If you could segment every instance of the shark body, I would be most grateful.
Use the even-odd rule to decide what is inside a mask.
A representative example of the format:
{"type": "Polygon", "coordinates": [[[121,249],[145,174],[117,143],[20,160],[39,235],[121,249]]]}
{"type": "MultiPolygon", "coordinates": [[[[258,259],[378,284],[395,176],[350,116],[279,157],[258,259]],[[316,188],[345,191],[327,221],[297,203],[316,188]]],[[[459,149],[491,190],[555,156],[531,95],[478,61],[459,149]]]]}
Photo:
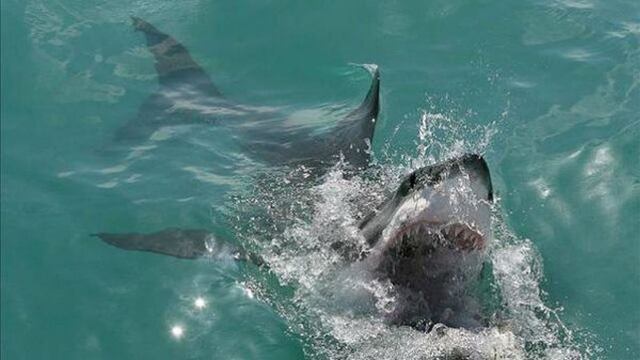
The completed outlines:
{"type": "MultiPolygon", "coordinates": [[[[480,274],[486,248],[491,239],[490,210],[492,187],[488,166],[480,155],[468,154],[415,170],[400,183],[393,195],[362,220],[358,227],[369,248],[362,254],[352,256],[359,266],[380,278],[391,281],[406,303],[389,319],[394,323],[423,327],[427,324],[440,323],[455,327],[475,328],[482,325],[473,304],[467,300],[466,286],[480,274]]],[[[371,85],[363,102],[327,133],[318,136],[305,128],[296,133],[293,141],[291,134],[279,131],[276,113],[237,103],[226,99],[181,43],[143,20],[133,17],[134,28],[144,34],[149,50],[154,56],[160,88],[144,102],[136,117],[120,128],[115,136],[118,141],[134,141],[148,136],[162,126],[188,123],[229,127],[245,144],[247,151],[277,163],[309,162],[320,168],[335,162],[336,156],[342,155],[345,161],[357,167],[367,166],[369,159],[369,148],[379,110],[379,73],[375,68],[371,85]]],[[[106,243],[125,250],[145,251],[186,259],[194,259],[211,255],[229,248],[220,244],[215,235],[204,229],[169,228],[151,233],[116,233],[106,232],[94,234],[106,243]]],[[[260,266],[264,265],[259,256],[234,248],[230,250],[237,260],[248,260],[260,266]]]]}

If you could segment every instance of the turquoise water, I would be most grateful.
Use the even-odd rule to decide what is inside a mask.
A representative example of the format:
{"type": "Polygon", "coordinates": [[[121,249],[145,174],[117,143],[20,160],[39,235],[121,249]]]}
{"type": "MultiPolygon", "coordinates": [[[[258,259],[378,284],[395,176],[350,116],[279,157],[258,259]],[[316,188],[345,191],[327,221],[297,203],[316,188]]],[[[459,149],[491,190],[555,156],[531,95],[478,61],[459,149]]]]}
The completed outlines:
{"type": "Polygon", "coordinates": [[[490,1],[408,1],[312,3],[307,2],[123,1],[10,1],[2,1],[2,27],[1,358],[10,359],[216,358],[265,359],[388,356],[377,344],[398,352],[428,347],[414,330],[375,327],[375,320],[352,319],[318,305],[313,291],[321,281],[296,266],[301,254],[270,255],[274,270],[269,274],[229,260],[187,261],[150,254],[126,252],[110,247],[87,235],[99,231],[152,231],[171,226],[207,228],[253,245],[260,227],[242,208],[270,205],[269,193],[280,191],[307,200],[283,234],[260,235],[283,239],[326,223],[354,194],[366,197],[393,185],[394,178],[370,186],[363,178],[345,182],[330,176],[311,189],[289,191],[280,178],[255,190],[257,164],[232,169],[224,154],[237,152],[218,129],[186,128],[162,132],[126,151],[109,151],[115,130],[135,115],[139,106],[157,86],[154,66],[141,35],[132,31],[129,16],[140,16],[181,41],[228,97],[256,105],[283,108],[300,118],[325,124],[359,103],[368,85],[368,76],[351,64],[377,63],[382,73],[382,112],[373,143],[374,158],[390,173],[399,175],[411,168],[465,150],[485,153],[499,199],[496,211],[497,237],[491,256],[497,287],[510,310],[516,339],[527,344],[528,357],[628,359],[640,359],[640,6],[636,1],[554,0],[508,2],[490,1]],[[198,297],[207,303],[201,310],[193,304],[198,297]],[[171,335],[178,325],[184,335],[171,335]]]}

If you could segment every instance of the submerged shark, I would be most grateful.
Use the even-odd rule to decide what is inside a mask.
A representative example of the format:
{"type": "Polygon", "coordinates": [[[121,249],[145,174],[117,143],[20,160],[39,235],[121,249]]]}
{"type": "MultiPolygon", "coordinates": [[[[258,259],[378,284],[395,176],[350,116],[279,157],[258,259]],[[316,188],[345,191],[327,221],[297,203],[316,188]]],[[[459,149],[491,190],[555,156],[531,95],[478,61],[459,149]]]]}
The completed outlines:
{"type": "Polygon", "coordinates": [[[338,156],[342,155],[347,162],[356,167],[366,166],[369,158],[369,149],[379,111],[379,74],[377,66],[368,66],[373,78],[368,93],[361,104],[331,129],[322,133],[304,126],[293,126],[282,113],[273,109],[251,106],[233,101],[224,97],[201,66],[194,60],[185,46],[172,37],[162,32],[148,22],[136,17],[132,17],[134,30],[144,33],[148,49],[154,56],[159,85],[159,89],[143,103],[136,116],[117,130],[115,139],[119,144],[146,139],[161,127],[188,124],[222,125],[244,148],[245,152],[271,164],[297,163],[310,163],[314,166],[330,164],[338,156]]]}
{"type": "MultiPolygon", "coordinates": [[[[407,324],[426,329],[435,322],[454,327],[474,328],[483,325],[473,301],[468,301],[466,286],[480,275],[486,249],[491,237],[490,210],[492,199],[491,177],[486,163],[480,155],[468,154],[440,163],[415,170],[402,181],[392,196],[360,221],[359,230],[367,245],[365,252],[349,254],[350,248],[336,240],[332,247],[344,250],[346,259],[354,259],[354,264],[381,279],[389,280],[401,296],[401,304],[390,320],[397,324],[407,324]]],[[[317,135],[307,129],[297,129],[293,143],[291,133],[278,131],[277,114],[233,102],[224,98],[206,73],[192,58],[184,46],[143,20],[133,17],[134,28],[144,33],[149,49],[155,58],[160,87],[142,106],[137,117],[118,130],[116,137],[119,141],[135,140],[148,136],[160,127],[181,123],[202,123],[230,127],[234,134],[246,144],[248,151],[276,162],[310,162],[321,167],[335,162],[335,156],[342,155],[347,163],[357,167],[366,166],[369,159],[369,148],[379,110],[379,73],[374,69],[372,84],[362,104],[350,113],[327,134],[317,135]],[[257,121],[268,126],[254,126],[257,121]]],[[[249,261],[261,266],[265,265],[259,255],[246,252],[225,244],[208,230],[170,228],[151,233],[100,233],[94,234],[106,243],[122,249],[152,252],[187,259],[193,259],[231,252],[237,260],[249,261]]]]}

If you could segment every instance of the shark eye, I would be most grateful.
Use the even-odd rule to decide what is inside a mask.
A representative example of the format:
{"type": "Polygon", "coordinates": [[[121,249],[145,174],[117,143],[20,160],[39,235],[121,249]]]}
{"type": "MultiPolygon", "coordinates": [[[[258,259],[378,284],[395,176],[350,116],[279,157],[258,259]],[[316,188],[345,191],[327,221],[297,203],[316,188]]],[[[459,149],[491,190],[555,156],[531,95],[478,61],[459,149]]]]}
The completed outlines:
{"type": "Polygon", "coordinates": [[[408,195],[409,191],[414,189],[415,186],[417,182],[417,177],[415,173],[416,172],[414,172],[402,183],[398,191],[401,196],[405,196],[408,195]]]}
{"type": "Polygon", "coordinates": [[[417,181],[417,177],[415,173],[415,172],[411,174],[409,178],[409,183],[410,189],[413,189],[415,186],[417,181]]]}

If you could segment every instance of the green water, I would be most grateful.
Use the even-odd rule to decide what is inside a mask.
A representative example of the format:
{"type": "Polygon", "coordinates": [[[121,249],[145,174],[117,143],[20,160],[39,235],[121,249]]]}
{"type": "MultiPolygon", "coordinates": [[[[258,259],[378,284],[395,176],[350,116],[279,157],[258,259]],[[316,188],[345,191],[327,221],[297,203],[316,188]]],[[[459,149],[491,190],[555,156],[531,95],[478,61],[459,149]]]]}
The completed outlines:
{"type": "Polygon", "coordinates": [[[416,154],[416,141],[422,112],[439,113],[469,126],[487,126],[492,134],[482,149],[489,163],[505,223],[519,239],[530,239],[542,260],[544,277],[538,283],[548,308],[563,308],[558,314],[588,358],[640,359],[640,52],[640,6],[636,1],[554,0],[526,1],[406,1],[313,3],[309,2],[184,1],[6,0],[2,2],[2,35],[1,354],[2,359],[93,359],[154,358],[294,359],[321,353],[278,307],[278,299],[250,296],[243,284],[250,269],[230,262],[190,261],[113,249],[87,235],[99,231],[148,231],[170,226],[203,227],[229,232],[220,225],[230,192],[243,187],[243,180],[230,176],[215,158],[225,150],[224,140],[214,134],[187,134],[191,145],[163,143],[128,162],[100,151],[108,146],[116,129],[135,114],[139,105],[157,87],[152,58],[148,55],[141,35],[131,30],[129,15],[140,16],[182,41],[228,97],[252,104],[287,107],[293,111],[355,106],[364,94],[368,80],[349,63],[378,63],[382,74],[382,112],[372,147],[381,160],[399,159],[386,153],[416,154]],[[183,326],[184,336],[177,340],[170,332],[175,325],[183,326]],[[206,299],[207,306],[200,310],[192,305],[197,296],[206,299]]]}

